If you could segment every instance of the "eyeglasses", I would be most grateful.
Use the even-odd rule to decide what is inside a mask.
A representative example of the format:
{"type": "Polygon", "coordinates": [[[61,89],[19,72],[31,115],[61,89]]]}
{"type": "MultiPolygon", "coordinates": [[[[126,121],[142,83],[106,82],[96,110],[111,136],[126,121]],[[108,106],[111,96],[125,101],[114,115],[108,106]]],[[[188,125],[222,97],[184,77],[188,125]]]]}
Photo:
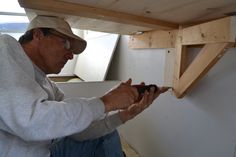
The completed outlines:
{"type": "Polygon", "coordinates": [[[64,39],[63,43],[64,41],[64,47],[66,50],[70,50],[71,46],[70,41],[68,39],[64,39]]]}
{"type": "Polygon", "coordinates": [[[50,34],[54,35],[62,39],[63,45],[64,43],[64,47],[66,50],[70,50],[71,48],[71,44],[69,40],[67,39],[65,39],[67,38],[55,31],[50,31],[50,34]]]}

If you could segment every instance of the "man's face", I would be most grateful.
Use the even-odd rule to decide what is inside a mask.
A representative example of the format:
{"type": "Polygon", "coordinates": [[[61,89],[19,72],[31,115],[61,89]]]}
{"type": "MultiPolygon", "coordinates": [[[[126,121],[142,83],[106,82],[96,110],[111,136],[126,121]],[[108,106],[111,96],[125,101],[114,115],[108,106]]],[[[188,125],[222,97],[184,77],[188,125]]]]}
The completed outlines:
{"type": "Polygon", "coordinates": [[[62,35],[57,32],[53,32],[49,34],[51,35],[44,36],[43,39],[44,40],[40,40],[39,51],[38,50],[41,59],[40,63],[41,65],[40,69],[41,68],[46,74],[59,73],[64,66],[67,62],[68,60],[73,59],[73,53],[69,50],[67,48],[69,39],[65,36],[62,35]]]}

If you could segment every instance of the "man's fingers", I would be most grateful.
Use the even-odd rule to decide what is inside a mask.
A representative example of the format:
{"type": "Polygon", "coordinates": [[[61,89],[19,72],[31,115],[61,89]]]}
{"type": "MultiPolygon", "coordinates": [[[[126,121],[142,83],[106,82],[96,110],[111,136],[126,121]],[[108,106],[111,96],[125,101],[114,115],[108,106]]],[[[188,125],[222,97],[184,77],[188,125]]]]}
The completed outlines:
{"type": "Polygon", "coordinates": [[[142,85],[145,85],[145,83],[143,82],[139,83],[142,85]]]}
{"type": "MultiPolygon", "coordinates": [[[[152,88],[148,91],[147,90],[140,96],[142,96],[141,100],[140,100],[134,104],[133,104],[126,109],[121,112],[121,118],[124,122],[133,118],[139,114],[151,105],[153,102],[160,94],[165,92],[169,90],[167,89],[170,89],[170,87],[159,87],[159,89],[156,93],[154,87],[150,87],[152,88]]],[[[129,79],[128,81],[124,83],[131,83],[129,79]]]]}
{"type": "Polygon", "coordinates": [[[139,105],[143,112],[144,108],[145,109],[152,103],[153,99],[153,95],[150,95],[152,94],[146,91],[145,92],[140,102],[139,101],[139,105]]]}
{"type": "Polygon", "coordinates": [[[125,84],[130,85],[131,85],[132,81],[132,79],[130,77],[125,83],[125,84]]]}

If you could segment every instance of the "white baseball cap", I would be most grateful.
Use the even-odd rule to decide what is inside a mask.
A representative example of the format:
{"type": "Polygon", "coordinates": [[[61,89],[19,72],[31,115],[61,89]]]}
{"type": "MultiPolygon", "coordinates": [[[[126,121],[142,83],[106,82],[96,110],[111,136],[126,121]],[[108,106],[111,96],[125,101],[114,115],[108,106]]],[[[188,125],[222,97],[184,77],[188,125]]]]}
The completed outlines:
{"type": "Polygon", "coordinates": [[[85,50],[87,43],[85,40],[74,34],[73,33],[69,24],[63,19],[62,18],[53,16],[37,15],[29,24],[27,30],[30,30],[36,28],[51,28],[57,31],[70,38],[71,39],[70,42],[71,49],[74,54],[79,54],[85,50]]]}

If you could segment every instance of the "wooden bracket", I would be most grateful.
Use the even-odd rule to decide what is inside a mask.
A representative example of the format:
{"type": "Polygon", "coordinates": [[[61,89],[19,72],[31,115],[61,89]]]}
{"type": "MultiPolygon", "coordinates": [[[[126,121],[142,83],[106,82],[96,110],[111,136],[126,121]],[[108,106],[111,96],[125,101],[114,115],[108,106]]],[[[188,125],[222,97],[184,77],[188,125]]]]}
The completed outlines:
{"type": "MultiPolygon", "coordinates": [[[[191,87],[206,74],[210,69],[223,55],[231,44],[229,43],[211,43],[209,44],[205,44],[205,45],[196,57],[192,62],[187,68],[181,65],[183,65],[185,61],[186,60],[181,57],[176,57],[176,67],[180,67],[175,70],[174,76],[175,74],[173,85],[174,92],[177,98],[182,98],[191,87]],[[181,69],[185,69],[186,68],[185,72],[181,69]]],[[[182,50],[176,51],[176,55],[178,56],[182,56],[186,54],[186,51],[182,50]]]]}
{"type": "Polygon", "coordinates": [[[172,58],[170,59],[166,59],[166,64],[174,66],[165,66],[168,68],[173,68],[173,70],[165,69],[166,73],[170,72],[173,74],[164,74],[169,77],[172,75],[173,79],[165,78],[165,84],[169,85],[172,84],[173,90],[177,98],[182,98],[192,86],[206,74],[223,55],[226,52],[227,48],[234,46],[236,37],[236,17],[232,16],[201,24],[177,30],[163,32],[157,31],[150,32],[137,37],[132,35],[130,42],[132,48],[174,48],[174,55],[166,55],[172,58]],[[201,50],[191,63],[190,65],[187,65],[188,57],[188,51],[187,47],[195,45],[204,45],[201,50]],[[159,39],[156,41],[163,40],[157,44],[153,39],[159,39]],[[167,82],[171,80],[171,83],[167,82]]]}

